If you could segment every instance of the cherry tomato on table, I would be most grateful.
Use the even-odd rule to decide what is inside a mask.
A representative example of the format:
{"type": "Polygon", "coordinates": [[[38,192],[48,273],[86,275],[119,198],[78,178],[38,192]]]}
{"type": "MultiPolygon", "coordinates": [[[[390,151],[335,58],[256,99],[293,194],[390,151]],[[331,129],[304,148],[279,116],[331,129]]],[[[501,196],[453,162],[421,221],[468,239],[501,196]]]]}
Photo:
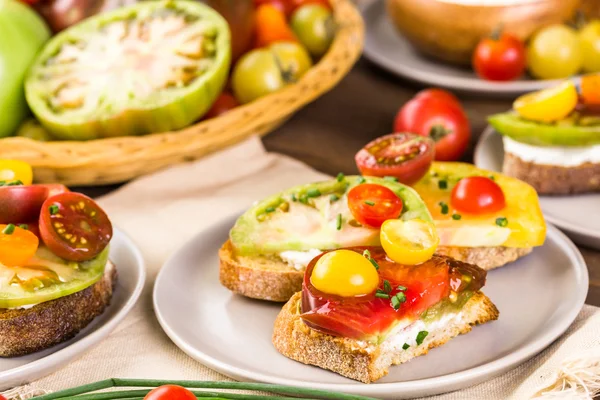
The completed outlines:
{"type": "Polygon", "coordinates": [[[402,211],[403,203],[401,199],[390,189],[382,185],[365,183],[354,187],[348,192],[348,205],[354,217],[360,224],[378,228],[388,219],[395,219],[399,217],[402,211]]]}
{"type": "Polygon", "coordinates": [[[461,212],[475,214],[482,214],[493,213],[502,210],[506,205],[505,196],[499,185],[491,179],[483,176],[473,176],[461,179],[452,190],[451,199],[451,203],[452,207],[461,212]]]}
{"type": "Polygon", "coordinates": [[[112,237],[112,224],[104,211],[100,208],[98,204],[88,197],[78,193],[67,192],[48,198],[42,206],[40,218],[40,232],[43,240],[47,247],[56,255],[67,260],[79,262],[90,260],[106,248],[112,237]]]}
{"type": "Polygon", "coordinates": [[[217,99],[213,104],[209,110],[204,117],[204,119],[208,119],[216,117],[221,115],[239,106],[239,103],[236,99],[231,93],[227,92],[223,92],[217,99]]]}
{"type": "Polygon", "coordinates": [[[431,139],[412,134],[398,133],[378,138],[368,144],[356,154],[355,159],[358,168],[364,176],[389,176],[397,178],[401,182],[409,185],[416,182],[426,174],[433,160],[435,152],[434,143],[431,139]]]}
{"type": "Polygon", "coordinates": [[[491,37],[481,40],[474,51],[472,60],[473,66],[477,74],[482,78],[494,81],[506,81],[513,80],[522,75],[526,67],[526,50],[522,41],[518,38],[512,35],[505,33],[500,34],[494,33],[491,37]]]}
{"type": "Polygon", "coordinates": [[[39,238],[31,232],[21,228],[13,224],[0,224],[0,263],[9,266],[20,266],[34,256],[39,245],[39,238]]]}
{"type": "Polygon", "coordinates": [[[144,400],[196,400],[196,396],[192,392],[185,388],[180,386],[174,385],[164,385],[150,391],[144,398],[144,400]]]}
{"type": "Polygon", "coordinates": [[[0,187],[0,224],[18,223],[24,221],[33,221],[38,219],[42,205],[48,196],[49,191],[46,187],[34,185],[35,186],[23,186],[6,186],[0,187]]]}

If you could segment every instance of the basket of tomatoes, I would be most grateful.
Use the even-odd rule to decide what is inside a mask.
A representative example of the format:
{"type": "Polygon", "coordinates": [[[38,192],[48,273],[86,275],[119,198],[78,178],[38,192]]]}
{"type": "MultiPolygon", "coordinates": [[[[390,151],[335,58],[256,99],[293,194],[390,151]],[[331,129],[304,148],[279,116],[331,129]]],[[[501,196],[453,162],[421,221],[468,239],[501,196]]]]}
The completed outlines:
{"type": "Polygon", "coordinates": [[[61,15],[53,5],[58,0],[0,0],[0,26],[8,27],[0,45],[0,63],[10,67],[0,73],[0,79],[7,88],[0,96],[0,108],[15,111],[0,117],[0,158],[24,160],[34,167],[36,180],[74,185],[95,185],[122,182],[180,162],[194,160],[254,135],[264,135],[276,128],[300,108],[330,89],[346,75],[361,54],[364,37],[364,27],[360,14],[350,0],[96,0],[87,2],[73,0],[69,13],[61,15]]]}

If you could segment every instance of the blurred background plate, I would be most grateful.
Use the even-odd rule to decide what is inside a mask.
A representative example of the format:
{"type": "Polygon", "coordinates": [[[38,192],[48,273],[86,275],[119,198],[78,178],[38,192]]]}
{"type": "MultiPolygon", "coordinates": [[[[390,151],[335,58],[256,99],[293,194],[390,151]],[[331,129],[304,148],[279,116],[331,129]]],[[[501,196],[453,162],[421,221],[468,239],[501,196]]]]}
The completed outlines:
{"type": "MultiPolygon", "coordinates": [[[[600,193],[594,194],[585,194],[566,196],[540,196],[540,204],[546,220],[554,224],[567,233],[577,243],[595,248],[600,250],[600,212],[600,193]]],[[[502,136],[489,126],[484,132],[475,150],[474,161],[478,167],[493,171],[501,172],[504,155],[502,136]]]]}

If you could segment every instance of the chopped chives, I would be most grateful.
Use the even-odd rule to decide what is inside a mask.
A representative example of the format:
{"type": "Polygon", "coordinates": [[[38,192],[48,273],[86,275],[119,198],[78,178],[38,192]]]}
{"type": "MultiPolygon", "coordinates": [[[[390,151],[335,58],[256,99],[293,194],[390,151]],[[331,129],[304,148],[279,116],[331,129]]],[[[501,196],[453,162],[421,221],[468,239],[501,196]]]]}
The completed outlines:
{"type": "Polygon", "coordinates": [[[392,289],[390,284],[388,280],[384,280],[383,282],[384,286],[384,291],[387,293],[391,292],[392,289]]]}
{"type": "Polygon", "coordinates": [[[397,290],[402,291],[404,291],[408,289],[404,286],[400,285],[398,287],[397,285],[397,290]]]}
{"type": "Polygon", "coordinates": [[[374,202],[370,201],[364,201],[365,204],[369,206],[374,206],[375,204],[374,202]]]}
{"type": "Polygon", "coordinates": [[[402,347],[403,350],[407,350],[410,346],[408,343],[404,343],[404,345],[402,347]]]}
{"type": "Polygon", "coordinates": [[[377,291],[379,292],[376,292],[375,297],[379,298],[388,299],[390,298],[390,295],[386,293],[377,291]]]}
{"type": "Polygon", "coordinates": [[[367,249],[363,251],[363,256],[367,258],[367,259],[371,259],[371,255],[369,250],[367,249]]]}
{"type": "Polygon", "coordinates": [[[490,174],[489,179],[492,179],[490,180],[495,181],[495,176],[491,175],[490,174]]]}
{"type": "Polygon", "coordinates": [[[15,229],[15,225],[13,224],[9,224],[3,229],[2,233],[7,235],[11,235],[14,233],[15,229]]]}
{"type": "Polygon", "coordinates": [[[363,176],[359,176],[359,178],[357,180],[357,184],[361,184],[365,183],[366,180],[365,179],[363,176]]]}
{"type": "Polygon", "coordinates": [[[291,195],[291,199],[294,203],[295,202],[298,200],[295,193],[292,193],[291,195]]]}
{"type": "Polygon", "coordinates": [[[398,179],[396,177],[390,176],[386,176],[383,178],[385,181],[394,182],[398,182],[398,179]]]}
{"type": "Polygon", "coordinates": [[[392,296],[394,297],[391,297],[391,304],[394,309],[394,310],[398,310],[400,306],[400,302],[396,296],[392,296]]]}
{"type": "Polygon", "coordinates": [[[267,207],[265,210],[266,213],[271,213],[275,211],[275,208],[273,207],[267,207]]]}
{"type": "Polygon", "coordinates": [[[441,213],[444,215],[448,214],[449,210],[449,209],[448,205],[445,202],[441,201],[443,202],[439,202],[439,204],[441,208],[441,213]]]}
{"type": "Polygon", "coordinates": [[[501,217],[502,218],[497,218],[495,222],[496,224],[497,225],[501,227],[506,227],[508,225],[508,221],[507,218],[501,217]]]}
{"type": "Polygon", "coordinates": [[[379,270],[379,266],[377,262],[369,256],[369,260],[376,270],[379,270]]]}
{"type": "Polygon", "coordinates": [[[23,182],[20,180],[15,180],[17,181],[13,181],[6,184],[8,186],[19,186],[23,185],[23,182]]]}
{"type": "Polygon", "coordinates": [[[26,224],[20,224],[18,227],[24,230],[28,230],[28,225],[26,224]]]}
{"type": "Polygon", "coordinates": [[[340,172],[337,176],[336,179],[338,182],[342,182],[345,178],[345,175],[344,174],[340,172]]]}
{"type": "Polygon", "coordinates": [[[395,296],[398,300],[401,304],[402,303],[406,302],[406,294],[405,296],[404,292],[398,292],[395,296]]]}
{"type": "Polygon", "coordinates": [[[337,230],[341,230],[342,224],[342,214],[338,214],[336,218],[336,228],[337,230]]]}
{"type": "Polygon", "coordinates": [[[447,189],[447,181],[445,180],[439,180],[438,183],[438,188],[441,189],[447,189]]]}
{"type": "Polygon", "coordinates": [[[463,217],[459,214],[454,213],[452,216],[452,219],[455,220],[459,220],[463,217]]]}
{"type": "Polygon", "coordinates": [[[310,198],[314,197],[318,197],[321,196],[321,192],[319,189],[315,188],[312,188],[307,191],[306,196],[310,198]]]}
{"type": "Polygon", "coordinates": [[[339,196],[338,196],[335,194],[331,194],[330,197],[330,201],[334,202],[338,200],[339,200],[339,196]]]}
{"type": "Polygon", "coordinates": [[[417,336],[416,339],[416,341],[417,345],[421,345],[426,337],[427,337],[428,333],[428,331],[420,331],[417,336]]]}
{"type": "Polygon", "coordinates": [[[49,211],[51,215],[55,215],[59,212],[59,208],[58,205],[54,204],[49,207],[49,211]]]}

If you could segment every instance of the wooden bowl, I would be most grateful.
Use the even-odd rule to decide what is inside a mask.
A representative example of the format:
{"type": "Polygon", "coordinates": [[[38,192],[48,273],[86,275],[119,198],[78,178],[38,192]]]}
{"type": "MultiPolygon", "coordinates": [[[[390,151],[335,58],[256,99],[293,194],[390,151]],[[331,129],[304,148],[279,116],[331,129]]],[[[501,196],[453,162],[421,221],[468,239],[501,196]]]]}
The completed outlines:
{"type": "Polygon", "coordinates": [[[347,74],[361,54],[364,41],[364,24],[359,12],[350,0],[331,0],[335,19],[338,25],[336,36],[328,52],[296,83],[231,111],[222,116],[203,121],[179,131],[160,133],[136,137],[122,137],[94,140],[84,142],[64,141],[42,142],[20,137],[0,138],[0,159],[19,159],[30,163],[34,169],[35,181],[42,183],[60,183],[71,185],[88,186],[123,182],[177,163],[194,160],[255,135],[264,135],[278,127],[302,107],[331,89],[347,74]]]}
{"type": "Polygon", "coordinates": [[[581,0],[386,0],[388,14],[399,32],[409,40],[415,48],[431,57],[455,64],[470,65],[472,53],[480,39],[488,35],[500,25],[506,31],[516,35],[524,40],[540,27],[565,21],[574,16],[581,0]]]}
{"type": "Polygon", "coordinates": [[[581,10],[583,11],[587,18],[600,18],[600,1],[598,0],[581,0],[581,10]]]}

